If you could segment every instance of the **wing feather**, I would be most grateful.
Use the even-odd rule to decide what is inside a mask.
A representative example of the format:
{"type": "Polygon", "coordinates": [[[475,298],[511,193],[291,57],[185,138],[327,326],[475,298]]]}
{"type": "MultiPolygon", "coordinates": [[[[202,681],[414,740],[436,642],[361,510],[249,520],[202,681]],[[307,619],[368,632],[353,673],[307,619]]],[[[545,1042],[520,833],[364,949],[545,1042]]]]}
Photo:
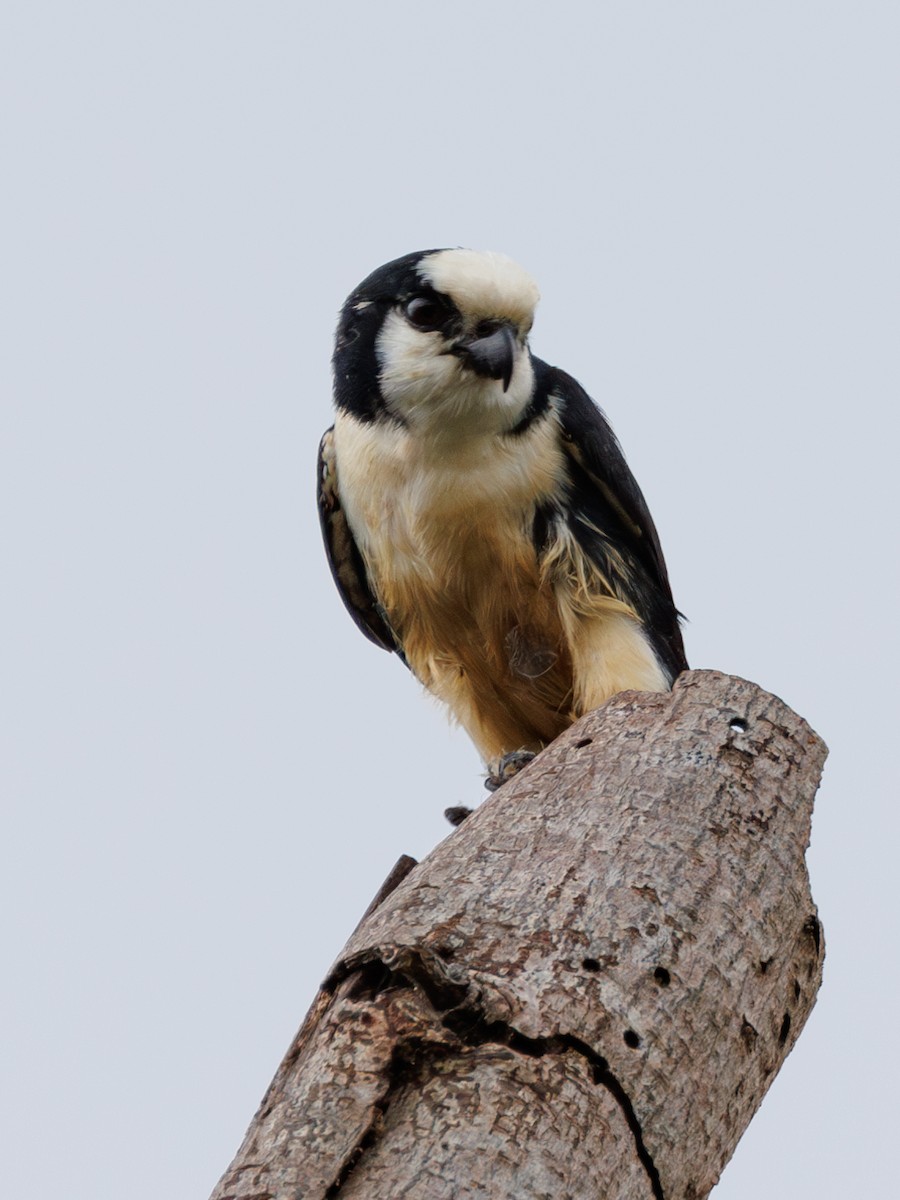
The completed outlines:
{"type": "Polygon", "coordinates": [[[618,441],[600,409],[577,382],[561,370],[540,365],[546,386],[556,398],[564,446],[568,460],[569,488],[568,518],[571,531],[586,555],[594,562],[603,578],[609,579],[618,597],[630,605],[642,621],[658,655],[673,680],[687,667],[681,631],[658,535],[642,492],[628,467],[618,441]]]}
{"type": "Polygon", "coordinates": [[[397,642],[371,589],[363,561],[340,501],[332,427],[324,435],[320,444],[318,460],[318,507],[324,543],[332,575],[344,604],[357,626],[367,638],[383,649],[394,652],[398,649],[397,642]]]}

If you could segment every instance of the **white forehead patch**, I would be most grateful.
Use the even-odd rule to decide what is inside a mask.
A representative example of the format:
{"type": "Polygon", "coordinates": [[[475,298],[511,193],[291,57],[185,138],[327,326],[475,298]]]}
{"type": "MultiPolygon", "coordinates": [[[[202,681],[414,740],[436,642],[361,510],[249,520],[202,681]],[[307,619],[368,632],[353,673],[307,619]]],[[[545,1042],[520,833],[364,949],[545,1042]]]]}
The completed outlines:
{"type": "Polygon", "coordinates": [[[464,315],[479,318],[504,318],[514,321],[520,328],[529,329],[539,297],[538,288],[531,276],[513,260],[499,253],[464,249],[450,249],[437,252],[423,259],[418,269],[421,277],[439,292],[450,297],[464,315]]]}

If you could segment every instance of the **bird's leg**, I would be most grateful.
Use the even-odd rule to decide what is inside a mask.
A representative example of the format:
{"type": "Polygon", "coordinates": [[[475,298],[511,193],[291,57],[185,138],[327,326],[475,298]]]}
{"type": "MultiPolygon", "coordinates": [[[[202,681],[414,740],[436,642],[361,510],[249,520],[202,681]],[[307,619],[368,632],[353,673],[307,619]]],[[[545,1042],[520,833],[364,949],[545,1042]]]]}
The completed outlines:
{"type": "Polygon", "coordinates": [[[526,767],[535,757],[535,753],[527,750],[519,750],[504,754],[497,759],[488,764],[488,774],[485,780],[485,786],[489,791],[494,792],[526,767]]]}
{"type": "MultiPolygon", "coordinates": [[[[506,753],[488,764],[488,774],[485,780],[485,787],[492,793],[511,779],[528,765],[536,756],[534,752],[523,750],[506,753]]],[[[444,810],[444,815],[451,825],[458,827],[472,814],[473,810],[465,806],[455,806],[444,810]]]]}

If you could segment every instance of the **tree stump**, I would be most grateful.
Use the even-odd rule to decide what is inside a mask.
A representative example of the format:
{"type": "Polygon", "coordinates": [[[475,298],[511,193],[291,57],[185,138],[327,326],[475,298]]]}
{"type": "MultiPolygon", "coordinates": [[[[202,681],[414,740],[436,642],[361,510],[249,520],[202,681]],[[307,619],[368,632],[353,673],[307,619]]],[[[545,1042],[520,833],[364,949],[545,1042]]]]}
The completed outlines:
{"type": "Polygon", "coordinates": [[[683,674],[669,694],[623,692],[579,721],[491,798],[407,875],[361,923],[333,968],[212,1200],[509,1198],[698,1200],[708,1194],[806,1021],[822,978],[823,940],[804,861],[814,796],[827,748],[785,703],[742,680],[705,670],[683,674]]]}

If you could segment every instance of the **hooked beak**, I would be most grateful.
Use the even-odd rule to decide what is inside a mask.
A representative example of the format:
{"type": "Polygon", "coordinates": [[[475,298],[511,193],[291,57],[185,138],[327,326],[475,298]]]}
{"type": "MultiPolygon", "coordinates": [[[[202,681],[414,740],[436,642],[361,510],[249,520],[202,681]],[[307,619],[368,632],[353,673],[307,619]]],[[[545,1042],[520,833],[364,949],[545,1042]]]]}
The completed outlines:
{"type": "Polygon", "coordinates": [[[479,375],[503,381],[503,392],[507,391],[513,374],[517,341],[513,327],[505,322],[483,322],[473,337],[460,340],[453,348],[453,353],[462,359],[465,365],[479,375]]]}

